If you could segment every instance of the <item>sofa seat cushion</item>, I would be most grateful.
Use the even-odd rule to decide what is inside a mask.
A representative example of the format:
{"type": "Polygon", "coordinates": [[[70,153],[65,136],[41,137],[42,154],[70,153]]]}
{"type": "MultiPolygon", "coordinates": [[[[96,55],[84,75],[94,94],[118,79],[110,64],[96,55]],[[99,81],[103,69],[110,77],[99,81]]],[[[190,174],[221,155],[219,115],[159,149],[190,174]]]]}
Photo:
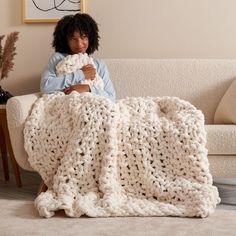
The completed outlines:
{"type": "Polygon", "coordinates": [[[236,153],[236,125],[205,125],[205,126],[207,133],[207,144],[208,154],[211,155],[221,155],[219,154],[228,155],[235,155],[236,153]]]}
{"type": "Polygon", "coordinates": [[[236,156],[234,155],[208,155],[209,164],[210,172],[211,173],[213,177],[221,177],[236,178],[236,156]]]}

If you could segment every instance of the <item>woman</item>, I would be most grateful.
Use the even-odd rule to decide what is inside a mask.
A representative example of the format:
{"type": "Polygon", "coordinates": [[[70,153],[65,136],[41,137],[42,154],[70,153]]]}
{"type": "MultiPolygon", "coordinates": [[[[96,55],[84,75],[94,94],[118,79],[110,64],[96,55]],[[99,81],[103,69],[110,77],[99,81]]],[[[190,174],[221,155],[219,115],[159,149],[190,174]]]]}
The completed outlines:
{"type": "Polygon", "coordinates": [[[53,36],[53,41],[52,45],[55,49],[55,52],[50,59],[46,68],[42,75],[41,82],[41,91],[44,93],[51,93],[57,91],[62,91],[69,95],[72,91],[76,91],[80,93],[85,92],[89,92],[106,97],[114,101],[116,96],[114,88],[109,76],[108,70],[106,64],[101,60],[93,59],[96,68],[89,64],[69,74],[57,75],[56,70],[56,65],[67,56],[80,53],[86,53],[89,55],[98,50],[99,42],[98,25],[88,14],[76,13],[78,14],[65,16],[57,24],[53,36]],[[95,85],[81,84],[81,81],[85,80],[94,80],[96,73],[102,78],[104,85],[104,90],[99,90],[95,85]]]}

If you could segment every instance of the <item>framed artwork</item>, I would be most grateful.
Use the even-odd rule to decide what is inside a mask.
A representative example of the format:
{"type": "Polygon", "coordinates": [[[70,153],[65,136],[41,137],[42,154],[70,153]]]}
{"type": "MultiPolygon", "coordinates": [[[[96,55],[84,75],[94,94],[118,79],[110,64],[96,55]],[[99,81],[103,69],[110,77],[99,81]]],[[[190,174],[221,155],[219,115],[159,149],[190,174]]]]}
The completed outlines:
{"type": "Polygon", "coordinates": [[[22,6],[23,14],[23,22],[26,23],[47,23],[56,22],[61,18],[66,15],[73,14],[75,14],[79,12],[84,12],[84,0],[22,0],[23,2],[22,6]]]}

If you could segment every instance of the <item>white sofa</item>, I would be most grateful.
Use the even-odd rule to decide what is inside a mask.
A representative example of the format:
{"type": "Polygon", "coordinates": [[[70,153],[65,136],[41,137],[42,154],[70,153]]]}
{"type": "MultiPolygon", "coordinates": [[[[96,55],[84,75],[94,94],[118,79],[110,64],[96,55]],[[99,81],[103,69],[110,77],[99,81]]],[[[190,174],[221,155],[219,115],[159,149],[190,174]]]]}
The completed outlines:
{"type": "MultiPolygon", "coordinates": [[[[213,124],[215,111],[221,99],[236,76],[236,60],[220,60],[172,59],[105,59],[110,72],[110,76],[115,86],[118,98],[123,98],[127,96],[176,96],[189,101],[204,113],[206,122],[208,155],[210,164],[210,169],[213,176],[232,177],[236,177],[236,125],[232,124],[222,125],[224,124],[213,124]]],[[[31,109],[33,103],[40,95],[40,93],[21,96],[17,96],[10,99],[7,104],[7,116],[10,136],[14,153],[17,163],[24,169],[33,171],[27,160],[27,156],[23,146],[23,128],[25,120],[31,109]]]]}

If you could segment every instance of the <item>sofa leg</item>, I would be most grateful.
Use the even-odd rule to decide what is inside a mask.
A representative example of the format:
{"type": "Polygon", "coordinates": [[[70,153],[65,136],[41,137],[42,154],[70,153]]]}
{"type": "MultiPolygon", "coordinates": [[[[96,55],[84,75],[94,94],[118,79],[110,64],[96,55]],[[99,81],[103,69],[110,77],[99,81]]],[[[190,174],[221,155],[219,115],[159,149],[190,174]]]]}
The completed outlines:
{"type": "Polygon", "coordinates": [[[37,196],[41,193],[46,191],[47,189],[47,187],[43,180],[42,179],[38,189],[37,196]]]}

